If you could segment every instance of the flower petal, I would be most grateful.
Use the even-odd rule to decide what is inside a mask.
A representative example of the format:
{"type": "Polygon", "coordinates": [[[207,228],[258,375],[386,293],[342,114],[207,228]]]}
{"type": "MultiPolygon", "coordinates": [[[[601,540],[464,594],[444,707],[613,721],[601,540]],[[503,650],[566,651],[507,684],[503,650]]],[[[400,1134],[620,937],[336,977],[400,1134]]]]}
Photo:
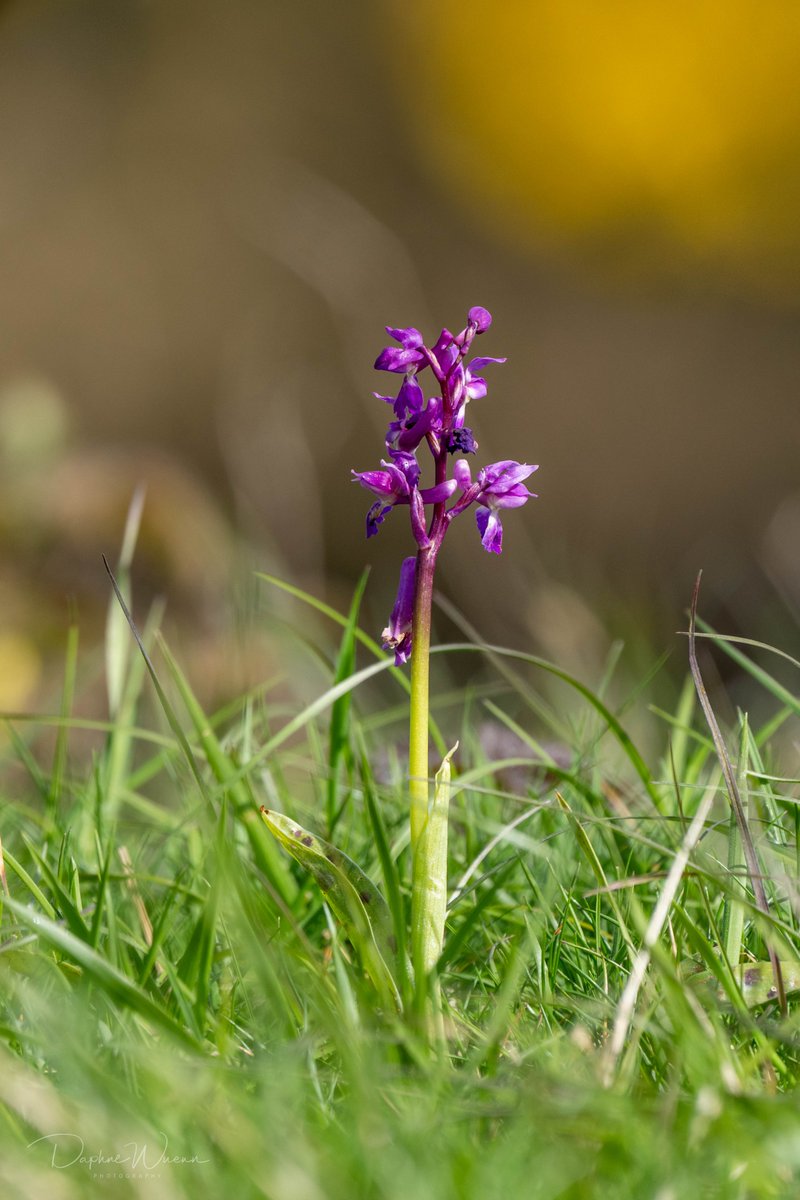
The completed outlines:
{"type": "Polygon", "coordinates": [[[476,357],[470,361],[468,369],[470,374],[483,370],[487,365],[494,364],[502,364],[507,361],[507,357],[476,357]]]}
{"type": "Polygon", "coordinates": [[[522,484],[518,484],[508,491],[496,496],[484,494],[483,498],[490,507],[495,509],[520,507],[526,503],[529,498],[537,498],[522,484]]]}
{"type": "Polygon", "coordinates": [[[420,412],[424,404],[424,395],[421,387],[417,380],[415,375],[409,375],[405,379],[398,393],[397,398],[393,401],[395,416],[401,420],[412,414],[420,412]]]}
{"type": "Polygon", "coordinates": [[[443,374],[447,375],[459,355],[453,334],[448,329],[443,329],[437,341],[431,349],[434,357],[438,363],[443,374]]]}
{"type": "Polygon", "coordinates": [[[404,349],[419,349],[423,344],[423,337],[419,330],[413,327],[400,328],[390,327],[386,326],[386,331],[393,339],[399,342],[404,349]]]}
{"type": "Polygon", "coordinates": [[[382,635],[384,647],[395,651],[395,664],[400,665],[408,660],[411,652],[413,615],[416,586],[416,557],[409,557],[402,561],[398,591],[389,622],[382,635]]]}
{"type": "MultiPolygon", "coordinates": [[[[409,490],[417,485],[420,475],[420,468],[414,453],[390,448],[389,453],[392,460],[392,464],[385,464],[400,473],[409,490]]],[[[400,490],[405,493],[406,488],[400,490]]]]}
{"type": "Polygon", "coordinates": [[[480,506],[476,511],[476,521],[480,533],[483,547],[489,552],[500,554],[502,550],[502,543],[503,531],[500,519],[496,512],[480,506]]]}
{"type": "Polygon", "coordinates": [[[393,497],[395,493],[395,482],[389,471],[383,470],[361,472],[351,471],[353,480],[380,497],[385,498],[393,497]]]}
{"type": "Polygon", "coordinates": [[[405,373],[411,368],[424,366],[427,361],[423,352],[415,349],[388,347],[382,350],[375,362],[374,369],[379,370],[384,370],[395,373],[405,373]]]}
{"type": "Polygon", "coordinates": [[[366,522],[366,534],[367,538],[376,535],[380,526],[392,509],[393,505],[382,505],[380,501],[376,501],[367,513],[366,522]]]}
{"type": "Polygon", "coordinates": [[[402,423],[402,427],[395,440],[397,448],[404,451],[414,451],[429,432],[438,434],[441,430],[441,398],[434,397],[429,400],[424,411],[418,414],[413,414],[402,423]]]}
{"type": "Polygon", "coordinates": [[[517,462],[517,460],[502,460],[496,463],[489,464],[479,472],[478,480],[485,494],[500,495],[511,490],[518,483],[525,479],[539,467],[517,462]]]}

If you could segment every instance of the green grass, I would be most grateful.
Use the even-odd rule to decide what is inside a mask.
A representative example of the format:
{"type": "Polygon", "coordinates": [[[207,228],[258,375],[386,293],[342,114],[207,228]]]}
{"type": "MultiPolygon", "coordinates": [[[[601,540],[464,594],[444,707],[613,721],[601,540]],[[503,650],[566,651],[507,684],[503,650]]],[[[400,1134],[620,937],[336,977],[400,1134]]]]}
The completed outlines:
{"type": "Polygon", "coordinates": [[[58,717],[4,720],[0,830],[5,868],[0,929],[0,1181],[14,1197],[154,1196],[265,1197],[269,1200],[559,1198],[793,1197],[800,1194],[800,1136],[797,1118],[799,947],[797,689],[766,649],[718,640],[714,652],[750,680],[761,723],[732,714],[722,764],[688,675],[669,712],[648,707],[647,688],[623,695],[612,670],[592,685],[528,654],[466,642],[436,649],[434,680],[460,661],[485,665],[484,683],[434,696],[438,755],[457,738],[450,815],[448,934],[430,989],[444,1007],[434,1032],[412,999],[406,939],[411,889],[403,744],[407,682],[356,624],[361,585],[349,615],[340,615],[295,591],[297,643],[321,680],[315,697],[290,678],[271,681],[217,715],[204,713],[184,673],[148,623],[141,636],[147,662],[111,615],[107,650],[111,718],[94,724],[97,750],[89,759],[71,748],[86,724],[72,714],[82,675],[76,635],[71,635],[58,717]],[[303,862],[288,855],[258,815],[263,804],[314,835],[303,862]],[[325,878],[326,841],[358,864],[387,900],[379,923],[367,885],[339,858],[342,877],[325,878]],[[501,761],[486,755],[478,731],[487,720],[508,731],[512,751],[501,761]],[[308,600],[328,623],[326,636],[301,632],[308,600]],[[775,1001],[771,950],[782,965],[787,1011],[775,1001]],[[745,825],[733,813],[722,769],[732,768],[745,825]],[[765,904],[748,868],[746,839],[753,839],[765,904]]]}

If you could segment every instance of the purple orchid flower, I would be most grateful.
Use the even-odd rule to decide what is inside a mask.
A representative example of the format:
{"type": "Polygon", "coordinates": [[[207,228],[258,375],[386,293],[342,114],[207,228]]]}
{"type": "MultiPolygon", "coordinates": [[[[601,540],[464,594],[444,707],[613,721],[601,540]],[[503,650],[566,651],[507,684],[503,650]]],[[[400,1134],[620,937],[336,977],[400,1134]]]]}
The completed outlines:
{"type": "Polygon", "coordinates": [[[523,483],[538,467],[513,460],[503,460],[483,468],[478,474],[477,480],[473,485],[469,464],[463,459],[454,464],[454,475],[463,494],[451,511],[450,516],[457,515],[472,503],[477,503],[476,520],[484,548],[489,552],[501,554],[503,531],[499,509],[520,507],[537,494],[529,492],[523,483]]]}
{"type": "Polygon", "coordinates": [[[442,401],[440,397],[432,397],[424,410],[411,412],[403,419],[391,422],[388,429],[386,441],[388,446],[404,451],[415,451],[422,441],[429,435],[437,439],[442,431],[442,401]]]}
{"type": "Polygon", "coordinates": [[[416,375],[412,373],[406,376],[396,398],[382,395],[378,393],[373,393],[376,397],[393,406],[396,418],[401,421],[412,415],[419,413],[424,406],[424,395],[421,387],[416,379],[416,375]]]}
{"type": "Polygon", "coordinates": [[[412,645],[412,626],[415,592],[416,558],[412,556],[404,559],[401,568],[397,595],[387,627],[383,630],[382,637],[384,648],[395,650],[395,665],[399,666],[406,662],[410,656],[412,645]]]}
{"type": "Polygon", "coordinates": [[[388,347],[381,351],[374,365],[376,370],[384,370],[394,373],[406,373],[410,370],[419,369],[428,364],[428,352],[424,346],[422,334],[416,328],[395,328],[386,326],[386,332],[400,344],[400,348],[388,347]]]}
{"type": "Polygon", "coordinates": [[[465,371],[465,393],[467,400],[484,398],[488,391],[485,379],[476,372],[484,370],[486,366],[493,364],[502,364],[507,361],[506,357],[480,357],[473,359],[465,371]]]}
{"type": "MultiPolygon", "coordinates": [[[[380,498],[371,507],[366,517],[367,537],[375,535],[393,507],[399,504],[411,504],[419,517],[422,505],[441,503],[452,495],[457,486],[455,479],[424,489],[419,489],[417,485],[420,477],[420,468],[413,453],[398,450],[390,451],[393,461],[382,460],[381,465],[383,469],[363,472],[351,472],[354,480],[380,498]]],[[[423,540],[415,528],[415,536],[421,545],[423,540]]],[[[422,525],[424,534],[424,514],[422,514],[422,525]]]]}

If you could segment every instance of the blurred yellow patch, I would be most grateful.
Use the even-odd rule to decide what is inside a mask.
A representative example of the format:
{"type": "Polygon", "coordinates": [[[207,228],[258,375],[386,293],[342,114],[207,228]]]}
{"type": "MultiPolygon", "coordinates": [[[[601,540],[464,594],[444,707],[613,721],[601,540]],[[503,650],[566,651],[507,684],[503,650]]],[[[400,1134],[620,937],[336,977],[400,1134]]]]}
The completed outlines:
{"type": "Polygon", "coordinates": [[[476,0],[389,0],[399,80],[425,152],[451,186],[497,230],[528,242],[613,250],[614,257],[645,252],[665,267],[677,250],[688,260],[712,261],[763,282],[793,286],[800,254],[800,6],[795,0],[505,0],[492,6],[476,0]]]}
{"type": "Polygon", "coordinates": [[[32,699],[41,678],[42,666],[41,659],[34,645],[25,637],[16,633],[0,631],[0,712],[10,712],[22,710],[32,699]]]}

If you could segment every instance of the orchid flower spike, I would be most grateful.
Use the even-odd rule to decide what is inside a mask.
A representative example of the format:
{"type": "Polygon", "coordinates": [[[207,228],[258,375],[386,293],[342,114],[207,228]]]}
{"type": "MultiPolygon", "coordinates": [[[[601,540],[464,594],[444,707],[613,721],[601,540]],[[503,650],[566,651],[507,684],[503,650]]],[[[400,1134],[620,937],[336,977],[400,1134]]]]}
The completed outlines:
{"type": "Polygon", "coordinates": [[[418,557],[403,560],[396,602],[384,634],[384,646],[394,650],[397,665],[411,657],[417,599],[422,588],[429,607],[433,572],[441,545],[452,520],[473,505],[483,548],[498,555],[503,551],[502,510],[520,507],[535,495],[523,483],[538,467],[512,460],[502,460],[479,469],[474,483],[467,459],[457,457],[449,474],[449,456],[476,454],[479,445],[465,419],[470,401],[485,399],[488,389],[483,373],[487,366],[505,363],[505,357],[471,357],[474,340],[489,330],[493,319],[487,309],[476,305],[469,310],[464,328],[455,335],[445,328],[430,346],[416,327],[385,327],[395,344],[382,349],[375,362],[375,369],[404,376],[396,396],[374,395],[392,406],[394,419],[390,421],[385,441],[388,455],[377,470],[352,472],[353,480],[377,497],[366,515],[367,538],[375,535],[393,508],[407,505],[418,557]],[[433,479],[428,486],[421,486],[422,469],[417,457],[424,445],[431,455],[433,479]],[[427,399],[417,376],[429,369],[438,392],[427,399]],[[455,497],[449,510],[446,503],[455,497]]]}

